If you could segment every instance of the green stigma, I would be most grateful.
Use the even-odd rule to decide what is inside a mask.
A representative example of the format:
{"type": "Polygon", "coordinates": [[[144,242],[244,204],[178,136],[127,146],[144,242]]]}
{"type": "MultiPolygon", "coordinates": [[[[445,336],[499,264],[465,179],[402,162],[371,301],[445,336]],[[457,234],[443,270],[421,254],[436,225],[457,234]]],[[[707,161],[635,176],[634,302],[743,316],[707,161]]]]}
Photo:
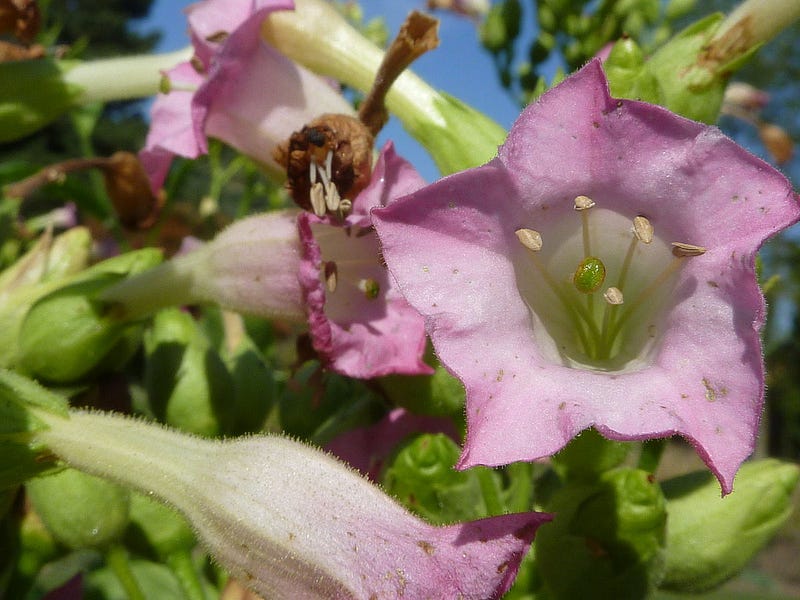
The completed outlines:
{"type": "Polygon", "coordinates": [[[589,294],[598,290],[605,280],[606,274],[606,268],[602,261],[596,257],[586,257],[579,265],[573,277],[573,283],[578,291],[585,294],[589,294]]]}

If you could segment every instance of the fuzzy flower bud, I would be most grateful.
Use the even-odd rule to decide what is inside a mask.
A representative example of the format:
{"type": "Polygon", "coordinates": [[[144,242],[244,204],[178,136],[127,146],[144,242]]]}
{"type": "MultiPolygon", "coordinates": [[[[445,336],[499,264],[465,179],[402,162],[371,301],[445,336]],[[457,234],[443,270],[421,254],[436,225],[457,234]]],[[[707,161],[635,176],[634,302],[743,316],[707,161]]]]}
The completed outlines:
{"type": "Polygon", "coordinates": [[[148,315],[165,306],[215,303],[233,311],[265,317],[303,320],[305,315],[297,274],[300,264],[300,245],[296,222],[296,211],[287,211],[258,215],[237,221],[219,234],[214,240],[190,253],[177,257],[155,269],[106,290],[102,298],[109,302],[119,302],[126,316],[130,317],[148,315]]]}
{"type": "Polygon", "coordinates": [[[233,576],[268,598],[401,598],[411,600],[426,598],[459,598],[477,600],[499,596],[509,589],[521,560],[539,524],[549,517],[534,513],[511,514],[440,528],[414,517],[377,488],[335,459],[303,444],[275,436],[257,436],[224,442],[202,440],[124,417],[73,411],[68,419],[36,409],[36,415],[51,427],[35,435],[37,440],[72,465],[161,498],[184,514],[215,559],[233,576]]]}
{"type": "Polygon", "coordinates": [[[696,472],[667,481],[663,485],[669,518],[666,543],[666,574],[659,587],[687,593],[697,593],[713,588],[738,572],[772,537],[792,512],[791,496],[800,479],[800,469],[796,465],[770,459],[745,463],[736,478],[736,493],[720,499],[718,487],[707,472],[696,472]]]}

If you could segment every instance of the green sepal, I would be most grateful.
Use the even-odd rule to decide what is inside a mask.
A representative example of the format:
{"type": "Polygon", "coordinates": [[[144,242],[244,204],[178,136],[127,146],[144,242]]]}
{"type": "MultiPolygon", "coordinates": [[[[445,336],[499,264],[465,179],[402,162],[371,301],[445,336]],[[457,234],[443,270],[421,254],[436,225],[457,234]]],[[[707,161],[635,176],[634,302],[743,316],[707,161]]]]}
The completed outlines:
{"type": "Polygon", "coordinates": [[[613,441],[605,438],[593,429],[588,429],[573,439],[568,445],[552,458],[552,465],[554,469],[563,480],[581,480],[590,482],[598,479],[603,473],[621,465],[630,452],[631,444],[613,441]]]}
{"type": "Polygon", "coordinates": [[[126,547],[144,554],[152,554],[153,557],[163,561],[173,554],[192,550],[197,544],[193,531],[184,517],[171,508],[158,501],[138,493],[132,493],[130,500],[130,525],[125,535],[126,547]]]}
{"type": "Polygon", "coordinates": [[[74,61],[55,60],[50,57],[32,60],[0,62],[0,133],[0,143],[7,143],[24,137],[47,125],[72,108],[83,91],[76,86],[65,83],[63,73],[74,65],[74,61]]]}
{"type": "Polygon", "coordinates": [[[382,399],[362,382],[330,372],[323,372],[318,361],[306,361],[285,384],[279,398],[277,419],[279,428],[286,434],[308,440],[322,447],[338,435],[358,427],[371,425],[385,415],[385,405],[382,399]]]}
{"type": "Polygon", "coordinates": [[[457,444],[445,434],[421,434],[403,444],[386,466],[381,476],[381,483],[385,490],[414,512],[433,524],[443,524],[477,519],[503,511],[500,503],[502,482],[499,474],[486,467],[476,467],[463,471],[453,469],[461,451],[457,444]]]}
{"type": "Polygon", "coordinates": [[[120,539],[128,524],[130,503],[128,491],[115,484],[71,468],[66,468],[57,473],[31,479],[26,485],[27,493],[37,513],[55,539],[71,549],[92,548],[103,548],[120,539]]]}
{"type": "Polygon", "coordinates": [[[648,472],[630,468],[619,468],[602,474],[595,483],[576,482],[567,484],[555,493],[545,507],[546,511],[556,513],[554,520],[537,531],[536,546],[536,563],[549,598],[645,598],[660,579],[663,567],[663,550],[666,520],[666,503],[659,487],[648,472]]]}
{"type": "Polygon", "coordinates": [[[145,372],[145,383],[152,412],[161,421],[188,432],[206,436],[217,436],[231,432],[234,413],[230,410],[233,400],[234,382],[221,356],[212,345],[192,316],[178,308],[167,308],[157,313],[153,319],[152,327],[145,332],[144,341],[146,359],[145,372]]]}
{"type": "Polygon", "coordinates": [[[792,511],[791,497],[800,480],[800,469],[797,465],[772,459],[744,463],[736,476],[734,491],[724,498],[720,497],[719,483],[709,471],[699,471],[666,481],[662,485],[666,497],[669,518],[666,548],[666,571],[660,587],[674,591],[696,593],[711,589],[736,574],[773,536],[788,518],[792,511]]]}
{"type": "Polygon", "coordinates": [[[57,415],[67,417],[68,406],[65,400],[39,386],[34,382],[11,371],[0,369],[0,491],[18,486],[31,477],[57,467],[54,460],[46,449],[29,443],[32,434],[47,427],[29,408],[41,409],[57,415]]]}
{"type": "Polygon", "coordinates": [[[445,93],[440,93],[435,100],[435,106],[445,122],[440,124],[428,118],[415,120],[412,115],[403,121],[403,125],[409,132],[430,154],[441,173],[446,175],[484,164],[496,156],[498,147],[504,142],[507,132],[497,123],[479,111],[470,107],[456,98],[445,93]]]}
{"type": "Polygon", "coordinates": [[[127,276],[143,271],[159,263],[162,258],[160,251],[150,248],[125,254],[102,262],[80,273],[64,285],[39,298],[27,312],[19,330],[14,364],[20,371],[51,382],[70,383],[81,379],[95,372],[117,345],[138,323],[119,318],[111,305],[95,300],[105,289],[127,276]]]}
{"type": "Polygon", "coordinates": [[[519,0],[502,0],[491,5],[489,11],[480,26],[479,35],[482,44],[489,52],[496,53],[511,47],[514,41],[519,36],[522,11],[522,7],[519,0]]]}

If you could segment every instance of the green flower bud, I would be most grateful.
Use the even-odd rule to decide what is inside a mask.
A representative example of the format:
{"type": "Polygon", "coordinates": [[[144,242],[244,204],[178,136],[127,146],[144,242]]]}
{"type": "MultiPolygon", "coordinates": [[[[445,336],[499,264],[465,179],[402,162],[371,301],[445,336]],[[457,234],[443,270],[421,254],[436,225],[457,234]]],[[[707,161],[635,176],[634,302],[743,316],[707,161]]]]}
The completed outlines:
{"type": "Polygon", "coordinates": [[[176,308],[169,308],[157,313],[153,320],[152,328],[146,332],[144,343],[146,356],[145,381],[151,409],[158,419],[186,431],[207,436],[217,436],[230,431],[232,418],[231,405],[233,401],[234,387],[233,381],[221,357],[213,348],[190,314],[176,308]]]}
{"type": "Polygon", "coordinates": [[[107,260],[81,273],[71,282],[38,299],[28,311],[19,329],[15,362],[20,370],[49,381],[64,383],[75,381],[87,376],[102,364],[124,336],[137,324],[117,317],[109,305],[96,300],[97,295],[126,276],[147,269],[161,261],[161,253],[154,249],[144,249],[107,260]]]}
{"type": "Polygon", "coordinates": [[[800,468],[796,465],[771,459],[743,463],[736,477],[734,492],[724,498],[720,497],[718,481],[707,471],[696,472],[664,482],[662,486],[667,499],[668,521],[666,552],[666,572],[660,587],[675,591],[697,593],[714,587],[734,575],[764,546],[787,519],[792,511],[791,496],[800,479],[800,468]]]}
{"type": "Polygon", "coordinates": [[[510,47],[519,34],[522,8],[519,0],[504,0],[492,4],[489,11],[480,27],[479,35],[483,46],[492,53],[498,52],[510,47]]]}
{"type": "Polygon", "coordinates": [[[43,234],[30,250],[12,265],[0,273],[0,307],[4,306],[15,292],[44,281],[56,280],[76,273],[86,268],[90,257],[92,240],[89,230],[84,227],[75,227],[54,238],[48,233],[43,234]]]}
{"type": "Polygon", "coordinates": [[[4,62],[0,63],[0,81],[2,81],[3,94],[0,100],[0,143],[6,143],[26,136],[45,126],[66,112],[75,105],[81,92],[80,88],[67,84],[64,79],[64,71],[73,64],[46,58],[42,59],[4,62]]]}
{"type": "Polygon", "coordinates": [[[107,481],[73,469],[66,469],[54,474],[30,480],[26,485],[26,490],[34,508],[54,538],[71,549],[92,548],[103,548],[120,539],[128,524],[129,508],[129,493],[124,489],[107,481]]]}
{"type": "Polygon", "coordinates": [[[127,545],[133,549],[138,549],[151,552],[160,560],[167,560],[171,555],[192,550],[197,543],[193,532],[187,521],[178,513],[162,503],[141,494],[133,493],[130,499],[130,526],[126,535],[127,545]]]}
{"type": "Polygon", "coordinates": [[[0,273],[0,366],[11,366],[15,360],[19,330],[23,319],[30,306],[38,299],[63,284],[65,279],[86,268],[91,250],[91,235],[85,227],[75,227],[54,238],[44,234],[35,245],[15,263],[0,273]]]}
{"type": "Polygon", "coordinates": [[[660,488],[647,472],[629,468],[622,468],[603,473],[595,484],[578,483],[568,484],[556,492],[546,508],[556,514],[554,521],[537,532],[537,563],[548,598],[645,598],[660,578],[666,519],[665,502],[660,488]]]}
{"type": "Polygon", "coordinates": [[[501,490],[499,475],[486,467],[477,467],[460,472],[453,468],[460,454],[460,447],[446,434],[422,434],[405,444],[386,467],[380,480],[385,490],[414,512],[435,525],[485,517],[496,502],[501,490]],[[491,496],[487,505],[485,494],[491,496]]]}
{"type": "Polygon", "coordinates": [[[237,435],[249,432],[256,432],[262,429],[266,418],[276,399],[276,386],[273,372],[266,364],[261,354],[251,339],[245,335],[233,351],[225,353],[223,357],[233,380],[235,401],[233,408],[233,418],[232,433],[237,435]]]}

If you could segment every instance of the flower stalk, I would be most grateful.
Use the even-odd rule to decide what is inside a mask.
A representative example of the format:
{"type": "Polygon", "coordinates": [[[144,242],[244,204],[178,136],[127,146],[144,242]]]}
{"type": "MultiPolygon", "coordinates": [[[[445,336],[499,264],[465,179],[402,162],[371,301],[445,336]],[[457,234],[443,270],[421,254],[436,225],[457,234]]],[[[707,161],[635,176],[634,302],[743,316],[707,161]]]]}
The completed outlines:
{"type": "MultiPolygon", "coordinates": [[[[261,26],[261,34],[268,42],[286,56],[320,75],[332,77],[365,93],[371,89],[384,57],[384,53],[355,29],[328,3],[321,0],[296,0],[294,11],[278,11],[270,14],[261,26]]],[[[429,151],[443,175],[484,163],[490,159],[505,137],[505,130],[488,117],[460,102],[435,90],[413,72],[407,70],[398,77],[386,96],[386,105],[390,112],[398,116],[404,127],[429,151]]]]}

